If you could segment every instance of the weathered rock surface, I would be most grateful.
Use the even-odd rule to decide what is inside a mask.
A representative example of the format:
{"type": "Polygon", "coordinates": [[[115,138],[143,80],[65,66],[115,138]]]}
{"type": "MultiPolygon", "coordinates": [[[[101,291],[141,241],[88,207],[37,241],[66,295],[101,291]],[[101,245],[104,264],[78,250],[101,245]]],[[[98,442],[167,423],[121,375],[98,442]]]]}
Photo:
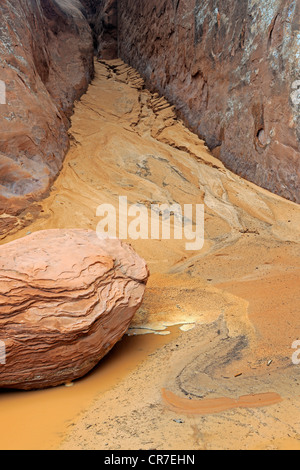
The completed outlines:
{"type": "Polygon", "coordinates": [[[300,202],[300,121],[299,116],[300,108],[299,89],[300,80],[299,43],[300,1],[288,2],[281,0],[255,0],[218,2],[214,0],[154,0],[150,1],[120,0],[118,4],[119,14],[118,24],[120,57],[139,71],[151,88],[159,91],[175,104],[182,117],[199,136],[205,139],[211,150],[234,172],[259,185],[296,202],[300,202]]]}
{"type": "Polygon", "coordinates": [[[142,301],[149,272],[145,263],[130,246],[117,240],[99,240],[95,232],[86,230],[45,230],[28,236],[24,250],[24,239],[5,244],[0,249],[0,337],[6,347],[6,365],[0,365],[0,387],[24,389],[41,388],[62,384],[83,376],[90,371],[126,332],[133,316],[142,301]]]}
{"type": "Polygon", "coordinates": [[[96,19],[96,28],[98,47],[97,54],[99,58],[106,59],[114,59],[118,57],[118,27],[117,0],[105,0],[102,4],[102,8],[98,12],[96,19]]]}
{"type": "Polygon", "coordinates": [[[85,9],[85,14],[93,31],[95,51],[98,57],[106,60],[118,58],[118,4],[117,0],[80,0],[85,9]]]}
{"type": "Polygon", "coordinates": [[[74,101],[78,99],[85,92],[93,74],[93,41],[90,27],[81,10],[83,8],[79,0],[2,0],[0,7],[1,36],[0,51],[0,79],[6,90],[6,99],[1,101],[0,108],[0,214],[17,214],[31,202],[40,198],[47,193],[50,185],[59,172],[69,144],[67,132],[74,101]]]}

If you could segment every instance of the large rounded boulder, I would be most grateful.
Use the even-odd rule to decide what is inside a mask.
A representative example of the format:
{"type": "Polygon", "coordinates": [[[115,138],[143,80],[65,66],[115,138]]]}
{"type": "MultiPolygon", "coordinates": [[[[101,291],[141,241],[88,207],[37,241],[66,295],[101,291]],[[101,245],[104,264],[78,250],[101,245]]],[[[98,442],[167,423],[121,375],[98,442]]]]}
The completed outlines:
{"type": "Polygon", "coordinates": [[[0,363],[0,388],[34,389],[60,385],[81,377],[88,373],[112,348],[125,334],[136,311],[141,305],[149,273],[145,261],[140,258],[130,246],[118,240],[100,240],[94,231],[78,230],[61,230],[57,229],[38,232],[0,247],[0,341],[2,356],[0,363]]]}

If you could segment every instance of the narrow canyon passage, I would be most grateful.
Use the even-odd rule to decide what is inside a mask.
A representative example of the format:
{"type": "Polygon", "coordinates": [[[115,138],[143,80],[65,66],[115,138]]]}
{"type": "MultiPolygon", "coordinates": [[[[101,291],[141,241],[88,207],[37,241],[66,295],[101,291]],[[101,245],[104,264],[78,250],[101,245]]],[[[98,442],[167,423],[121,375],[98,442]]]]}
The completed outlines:
{"type": "MultiPolygon", "coordinates": [[[[36,399],[36,406],[30,406],[28,418],[35,422],[38,434],[42,397],[46,394],[53,408],[71,395],[74,405],[66,418],[72,425],[69,429],[61,419],[51,424],[51,441],[55,447],[112,449],[143,448],[164,449],[239,448],[242,435],[244,448],[284,448],[288,443],[299,447],[300,425],[300,367],[292,364],[292,344],[297,338],[299,327],[299,303],[300,211],[298,206],[255,186],[230,172],[210,154],[202,141],[185,127],[165,99],[149,92],[137,72],[119,60],[95,62],[96,75],[86,94],[76,104],[70,131],[71,148],[65,160],[63,168],[48,197],[41,202],[33,204],[2,239],[2,244],[40,230],[56,228],[82,228],[95,230],[99,221],[96,210],[100,204],[112,204],[118,212],[120,196],[126,196],[129,204],[142,204],[148,207],[154,202],[161,204],[205,204],[205,244],[200,251],[186,251],[185,240],[127,240],[146,261],[151,273],[144,302],[134,319],[129,331],[130,335],[146,334],[148,345],[133,366],[124,345],[121,352],[119,380],[107,381],[110,386],[102,388],[97,381],[87,395],[87,407],[81,390],[86,378],[63,391],[27,392],[22,399],[36,399]],[[189,413],[184,404],[175,411],[163,397],[163,389],[179,397],[192,400],[251,397],[251,408],[224,410],[218,416],[207,408],[204,416],[189,413]],[[280,398],[265,404],[258,401],[263,393],[280,398]]],[[[12,421],[18,430],[18,417],[14,413],[14,394],[0,393],[0,421],[12,421]]],[[[132,353],[139,339],[125,338],[126,343],[132,353]]],[[[35,446],[36,442],[27,442],[28,447],[35,446]]],[[[96,373],[101,373],[101,363],[96,373]]]]}

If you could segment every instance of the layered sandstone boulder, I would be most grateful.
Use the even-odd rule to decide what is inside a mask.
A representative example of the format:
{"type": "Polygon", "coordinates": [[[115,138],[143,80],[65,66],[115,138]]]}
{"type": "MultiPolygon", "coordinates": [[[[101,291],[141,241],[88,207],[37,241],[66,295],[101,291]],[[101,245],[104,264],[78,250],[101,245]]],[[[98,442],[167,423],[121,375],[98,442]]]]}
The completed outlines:
{"type": "Polygon", "coordinates": [[[69,145],[68,133],[69,121],[74,102],[85,92],[93,74],[93,41],[91,29],[83,13],[83,7],[79,0],[2,0],[0,7],[1,39],[0,46],[0,214],[18,214],[32,202],[45,195],[61,168],[63,160],[69,145]]]}
{"type": "Polygon", "coordinates": [[[34,233],[26,238],[9,243],[0,247],[0,335],[1,345],[5,347],[5,360],[0,363],[0,388],[35,389],[56,386],[84,376],[106,355],[127,330],[134,314],[141,304],[149,273],[145,263],[130,246],[117,240],[99,240],[94,231],[76,230],[49,230],[34,233]]]}

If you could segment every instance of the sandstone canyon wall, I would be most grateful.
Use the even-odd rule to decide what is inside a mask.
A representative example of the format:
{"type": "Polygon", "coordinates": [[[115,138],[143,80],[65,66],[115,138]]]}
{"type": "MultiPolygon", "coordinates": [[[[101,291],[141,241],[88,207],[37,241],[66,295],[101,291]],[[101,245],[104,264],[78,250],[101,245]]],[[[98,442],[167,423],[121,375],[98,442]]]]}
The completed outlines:
{"type": "Polygon", "coordinates": [[[93,41],[90,27],[82,11],[83,7],[79,0],[2,0],[0,7],[0,81],[5,84],[6,97],[0,103],[0,214],[16,214],[26,207],[29,203],[42,197],[48,190],[50,185],[61,169],[63,159],[68,148],[68,136],[69,118],[72,111],[73,103],[85,92],[93,74],[93,41]]]}
{"type": "Polygon", "coordinates": [[[300,1],[278,0],[119,0],[118,5],[119,50],[121,58],[140,71],[146,81],[147,85],[165,95],[177,108],[180,115],[196,133],[206,141],[210,149],[234,172],[261,186],[293,201],[300,202],[300,122],[299,118],[300,102],[300,1]]]}

